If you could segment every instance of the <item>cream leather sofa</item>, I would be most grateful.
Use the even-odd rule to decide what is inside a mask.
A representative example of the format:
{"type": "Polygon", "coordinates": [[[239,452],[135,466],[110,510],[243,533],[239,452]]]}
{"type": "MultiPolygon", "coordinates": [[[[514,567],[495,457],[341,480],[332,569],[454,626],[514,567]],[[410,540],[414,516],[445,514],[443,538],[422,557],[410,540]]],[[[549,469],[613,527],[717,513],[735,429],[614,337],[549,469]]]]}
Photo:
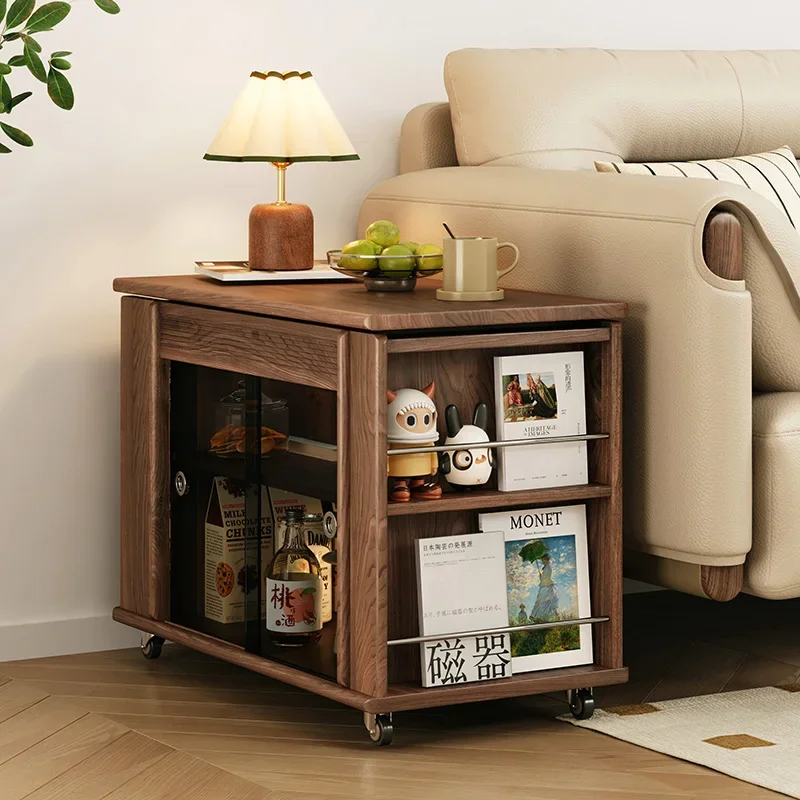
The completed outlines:
{"type": "Polygon", "coordinates": [[[625,520],[626,574],[717,599],[729,599],[741,589],[766,598],[800,597],[800,236],[771,203],[745,188],[710,180],[595,173],[593,160],[693,160],[756,153],[786,145],[800,155],[800,52],[652,52],[584,50],[472,50],[457,51],[446,58],[445,81],[450,102],[417,107],[406,117],[401,134],[400,175],[377,186],[364,201],[359,220],[361,231],[372,219],[393,218],[413,240],[440,240],[443,219],[462,235],[493,235],[519,244],[523,264],[506,278],[504,286],[627,300],[631,317],[625,324],[625,520]],[[710,218],[721,209],[733,213],[743,232],[743,279],[729,279],[736,270],[710,269],[703,251],[710,218]]]}

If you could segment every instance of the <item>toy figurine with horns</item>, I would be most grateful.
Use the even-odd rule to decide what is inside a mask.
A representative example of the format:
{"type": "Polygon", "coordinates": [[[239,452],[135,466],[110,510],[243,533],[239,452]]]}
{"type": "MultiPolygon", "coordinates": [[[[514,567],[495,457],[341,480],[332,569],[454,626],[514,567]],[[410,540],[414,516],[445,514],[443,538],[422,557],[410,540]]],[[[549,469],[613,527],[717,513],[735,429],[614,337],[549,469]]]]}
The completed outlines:
{"type": "MultiPolygon", "coordinates": [[[[436,385],[432,382],[421,391],[408,388],[388,392],[387,437],[390,449],[403,449],[435,445],[439,438],[437,427],[437,411],[433,399],[436,385]]],[[[423,499],[438,499],[443,493],[435,477],[438,471],[438,458],[435,452],[417,454],[388,456],[388,475],[394,481],[389,498],[394,502],[408,502],[412,497],[423,499]]]]}
{"type": "Polygon", "coordinates": [[[479,402],[474,409],[473,421],[472,425],[462,425],[458,408],[454,405],[447,406],[445,414],[448,436],[444,444],[449,445],[465,444],[465,448],[443,453],[440,457],[440,470],[450,484],[456,489],[465,490],[486,484],[491,476],[493,465],[493,456],[490,448],[474,448],[465,449],[467,445],[491,441],[486,431],[488,419],[488,406],[479,402]]]}

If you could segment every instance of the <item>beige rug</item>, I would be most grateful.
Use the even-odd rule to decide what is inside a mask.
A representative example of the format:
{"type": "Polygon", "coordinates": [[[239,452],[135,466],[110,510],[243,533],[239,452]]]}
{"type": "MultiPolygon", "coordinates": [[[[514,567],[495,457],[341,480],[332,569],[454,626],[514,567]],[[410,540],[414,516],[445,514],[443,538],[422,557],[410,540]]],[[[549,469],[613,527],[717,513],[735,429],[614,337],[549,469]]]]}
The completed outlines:
{"type": "Polygon", "coordinates": [[[772,687],[725,693],[639,705],[621,706],[598,710],[590,720],[577,721],[567,714],[559,719],[668,755],[706,766],[744,781],[783,793],[795,798],[800,797],[800,684],[785,688],[772,687]]]}

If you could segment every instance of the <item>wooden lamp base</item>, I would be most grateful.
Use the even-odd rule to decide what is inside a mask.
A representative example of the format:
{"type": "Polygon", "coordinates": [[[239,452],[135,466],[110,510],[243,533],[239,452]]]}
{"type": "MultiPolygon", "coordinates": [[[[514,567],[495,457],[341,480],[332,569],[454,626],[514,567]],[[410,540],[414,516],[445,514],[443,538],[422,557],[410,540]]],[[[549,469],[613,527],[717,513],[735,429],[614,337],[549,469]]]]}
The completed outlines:
{"type": "Polygon", "coordinates": [[[303,270],[312,269],[314,260],[314,238],[313,215],[310,208],[304,204],[276,203],[256,205],[251,211],[249,223],[249,265],[251,270],[274,271],[303,270]]]}

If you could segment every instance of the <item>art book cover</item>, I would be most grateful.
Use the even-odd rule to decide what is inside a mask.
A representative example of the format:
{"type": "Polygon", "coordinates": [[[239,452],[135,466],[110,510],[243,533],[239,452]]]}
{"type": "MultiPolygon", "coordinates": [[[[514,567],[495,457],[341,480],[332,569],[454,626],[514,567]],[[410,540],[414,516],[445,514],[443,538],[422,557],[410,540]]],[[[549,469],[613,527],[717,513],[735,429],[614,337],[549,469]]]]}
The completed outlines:
{"type": "MultiPolygon", "coordinates": [[[[497,433],[499,441],[534,439],[586,434],[586,418],[583,351],[494,357],[497,433]]],[[[511,491],[588,484],[587,442],[570,442],[545,445],[498,448],[498,487],[500,491],[511,491]]]]}
{"type": "MultiPolygon", "coordinates": [[[[501,531],[504,538],[505,570],[509,627],[590,617],[591,612],[585,504],[479,514],[481,530],[501,531]]],[[[514,673],[593,663],[592,625],[577,625],[511,633],[512,668],[514,673]]]]}
{"type": "Polygon", "coordinates": [[[507,627],[507,614],[504,543],[503,534],[498,532],[422,539],[416,541],[416,554],[420,632],[422,636],[443,634],[443,639],[420,644],[423,686],[428,687],[502,678],[511,675],[509,634],[488,634],[472,636],[446,636],[452,634],[507,627]]]}

